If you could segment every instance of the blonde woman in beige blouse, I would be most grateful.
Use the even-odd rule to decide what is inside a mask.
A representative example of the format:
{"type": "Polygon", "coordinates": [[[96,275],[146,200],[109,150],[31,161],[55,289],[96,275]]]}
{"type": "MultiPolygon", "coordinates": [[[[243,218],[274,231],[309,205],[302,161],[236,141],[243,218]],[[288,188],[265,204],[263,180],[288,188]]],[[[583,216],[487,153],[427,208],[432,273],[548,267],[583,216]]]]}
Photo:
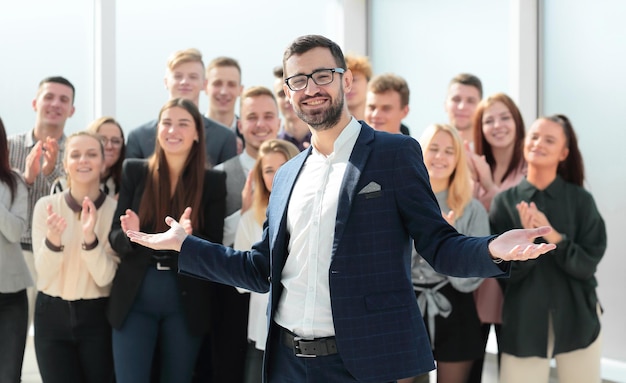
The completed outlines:
{"type": "Polygon", "coordinates": [[[100,191],[100,176],[105,166],[103,146],[99,137],[92,133],[80,132],[67,138],[63,163],[68,179],[69,189],[65,192],[43,197],[35,205],[33,217],[33,247],[36,267],[39,277],[37,283],[38,292],[35,313],[35,349],[42,379],[46,382],[112,382],[113,370],[111,343],[111,330],[104,313],[113,279],[119,262],[108,241],[108,234],[117,202],[100,191]]]}

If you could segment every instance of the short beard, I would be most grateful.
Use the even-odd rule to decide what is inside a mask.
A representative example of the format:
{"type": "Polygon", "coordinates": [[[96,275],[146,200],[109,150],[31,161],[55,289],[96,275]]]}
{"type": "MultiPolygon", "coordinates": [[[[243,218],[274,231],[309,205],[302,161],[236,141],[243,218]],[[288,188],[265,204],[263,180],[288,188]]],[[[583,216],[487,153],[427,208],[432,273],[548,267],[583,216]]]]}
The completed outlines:
{"type": "Polygon", "coordinates": [[[314,114],[306,114],[302,112],[301,108],[297,107],[294,109],[299,118],[309,125],[312,128],[317,131],[321,131],[331,129],[340,121],[344,106],[344,98],[343,93],[341,90],[340,95],[335,102],[333,102],[329,108],[325,110],[317,112],[314,114]]]}

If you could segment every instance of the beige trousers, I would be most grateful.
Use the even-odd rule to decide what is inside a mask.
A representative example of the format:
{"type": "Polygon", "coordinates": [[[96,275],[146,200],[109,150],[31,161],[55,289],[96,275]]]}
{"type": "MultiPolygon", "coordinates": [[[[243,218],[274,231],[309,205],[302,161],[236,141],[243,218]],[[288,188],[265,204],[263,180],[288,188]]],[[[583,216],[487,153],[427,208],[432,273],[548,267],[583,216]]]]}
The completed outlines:
{"type": "MultiPolygon", "coordinates": [[[[602,343],[602,330],[594,342],[585,348],[565,353],[554,355],[559,381],[563,383],[596,383],[601,381],[600,367],[602,343]]],[[[502,352],[500,375],[500,383],[549,383],[550,365],[551,358],[529,357],[518,357],[502,352]]],[[[549,317],[548,347],[547,355],[553,355],[554,334],[552,321],[549,317]]]]}

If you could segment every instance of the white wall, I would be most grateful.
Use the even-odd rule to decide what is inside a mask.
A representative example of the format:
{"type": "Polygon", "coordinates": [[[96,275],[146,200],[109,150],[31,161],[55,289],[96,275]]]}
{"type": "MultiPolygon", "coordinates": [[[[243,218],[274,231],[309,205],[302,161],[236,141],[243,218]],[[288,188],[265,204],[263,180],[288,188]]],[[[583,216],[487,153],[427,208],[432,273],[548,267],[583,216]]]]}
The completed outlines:
{"type": "Polygon", "coordinates": [[[35,114],[31,106],[40,81],[47,76],[59,75],[67,78],[76,88],[75,115],[67,122],[67,130],[72,131],[83,129],[92,119],[93,101],[93,55],[92,51],[93,29],[93,7],[91,2],[83,0],[65,0],[52,2],[45,0],[25,0],[21,1],[0,1],[0,114],[9,135],[22,132],[34,128],[35,114]]]}
{"type": "MultiPolygon", "coordinates": [[[[127,131],[149,120],[156,118],[159,110],[168,97],[163,82],[167,58],[173,51],[193,47],[201,49],[206,65],[213,58],[219,56],[229,56],[237,59],[242,67],[242,80],[245,86],[260,85],[272,87],[274,79],[272,71],[275,66],[282,64],[282,55],[286,46],[297,36],[312,33],[325,35],[332,39],[338,39],[342,37],[337,27],[337,0],[323,0],[299,5],[289,0],[256,1],[250,0],[210,1],[182,0],[174,2],[156,2],[152,0],[117,1],[117,115],[127,131]]],[[[200,110],[205,113],[208,107],[206,96],[201,95],[200,110]]]]}
{"type": "Polygon", "coordinates": [[[407,79],[410,90],[410,111],[405,121],[414,137],[419,137],[424,129],[432,123],[447,122],[444,106],[448,83],[457,73],[468,72],[478,76],[482,80],[485,96],[500,91],[509,92],[509,5],[507,1],[497,0],[454,0],[432,1],[397,0],[370,0],[370,56],[375,73],[393,72],[407,79]]]}

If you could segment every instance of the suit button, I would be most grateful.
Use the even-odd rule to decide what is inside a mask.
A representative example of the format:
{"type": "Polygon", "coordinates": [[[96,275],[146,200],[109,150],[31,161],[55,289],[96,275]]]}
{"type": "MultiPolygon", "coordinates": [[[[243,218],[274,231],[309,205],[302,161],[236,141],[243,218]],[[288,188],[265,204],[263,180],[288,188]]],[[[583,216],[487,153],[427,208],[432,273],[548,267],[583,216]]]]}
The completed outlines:
{"type": "Polygon", "coordinates": [[[272,283],[272,279],[270,275],[267,279],[269,283],[272,283]]]}

